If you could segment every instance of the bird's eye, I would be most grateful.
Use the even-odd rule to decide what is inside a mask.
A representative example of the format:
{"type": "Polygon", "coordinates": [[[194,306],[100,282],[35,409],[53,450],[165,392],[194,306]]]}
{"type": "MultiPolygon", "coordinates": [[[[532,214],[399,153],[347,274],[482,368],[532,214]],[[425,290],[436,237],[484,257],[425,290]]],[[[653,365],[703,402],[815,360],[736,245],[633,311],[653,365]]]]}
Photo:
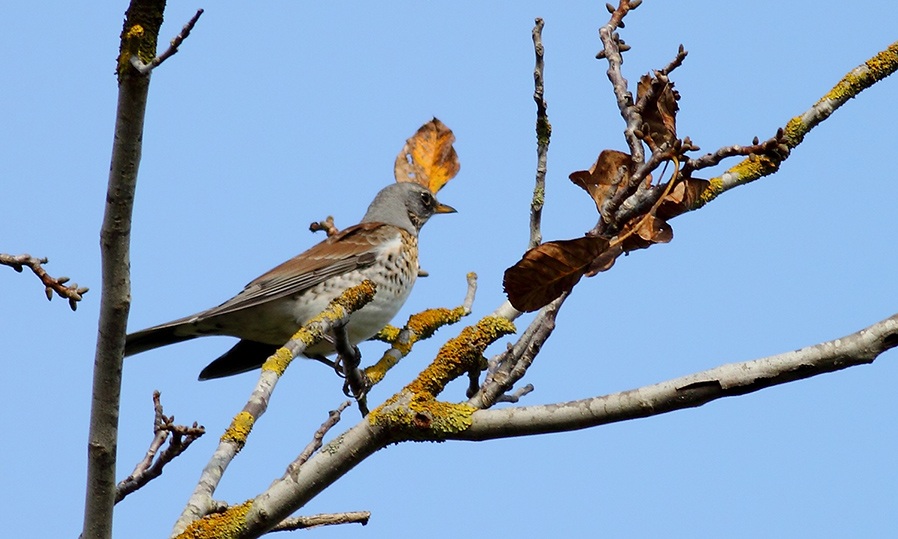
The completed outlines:
{"type": "Polygon", "coordinates": [[[424,192],[422,193],[421,194],[421,199],[424,205],[429,207],[433,205],[434,201],[434,199],[430,192],[424,192]]]}

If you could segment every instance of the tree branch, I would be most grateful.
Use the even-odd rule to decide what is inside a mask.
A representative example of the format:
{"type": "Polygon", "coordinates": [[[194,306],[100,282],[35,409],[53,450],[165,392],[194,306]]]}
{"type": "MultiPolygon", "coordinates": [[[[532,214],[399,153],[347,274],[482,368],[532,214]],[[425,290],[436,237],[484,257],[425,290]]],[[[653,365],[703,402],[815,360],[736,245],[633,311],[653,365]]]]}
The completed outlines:
{"type": "Polygon", "coordinates": [[[65,286],[70,279],[66,277],[53,278],[43,269],[42,264],[47,264],[49,259],[33,257],[29,254],[15,255],[0,253],[0,264],[12,267],[16,272],[22,272],[24,267],[28,267],[41,281],[45,286],[45,290],[48,300],[52,300],[54,292],[63,298],[68,299],[69,306],[74,311],[77,307],[77,302],[81,300],[83,295],[90,290],[86,287],[80,287],[75,283],[65,286]]]}
{"type": "Polygon", "coordinates": [[[356,511],[354,512],[349,512],[330,514],[322,514],[300,517],[295,517],[286,519],[271,529],[270,532],[289,531],[314,528],[314,527],[357,523],[363,525],[367,525],[371,515],[369,511],[356,511]]]}
{"type": "Polygon", "coordinates": [[[110,539],[112,534],[112,515],[116,491],[115,471],[121,386],[122,364],[127,322],[130,306],[130,264],[129,257],[131,218],[142,145],[144,120],[150,78],[132,69],[129,59],[134,56],[149,59],[155,56],[156,42],[165,5],[164,0],[134,0],[128,8],[122,32],[118,66],[119,90],[114,139],[103,221],[100,234],[102,285],[92,392],[84,521],[82,535],[83,539],[110,539]]]}
{"type": "MultiPolygon", "coordinates": [[[[807,111],[789,120],[783,129],[785,136],[785,150],[795,149],[808,133],[849,100],[855,97],[863,91],[898,70],[898,42],[894,42],[887,48],[846,74],[839,82],[807,111]]],[[[776,172],[780,164],[789,154],[785,151],[786,156],[772,155],[753,155],[727,170],[720,176],[710,180],[710,185],[696,203],[695,209],[711,201],[724,192],[776,172]]]]}
{"type": "Polygon", "coordinates": [[[729,364],[664,382],[614,394],[558,404],[479,411],[474,413],[471,426],[450,438],[464,440],[483,440],[577,430],[617,422],[656,415],[686,408],[696,407],[720,398],[745,395],[765,388],[859,365],[872,363],[882,353],[898,345],[898,313],[862,330],[842,338],[778,355],[741,363],[729,364]]]}
{"type": "MultiPolygon", "coordinates": [[[[231,424],[221,438],[218,446],[203,471],[197,485],[184,510],[174,526],[173,535],[180,534],[191,524],[209,513],[213,505],[212,496],[229,464],[245,444],[254,424],[265,412],[278,380],[292,360],[310,346],[321,340],[336,325],[345,323],[351,315],[373,299],[375,291],[374,283],[367,280],[347,290],[331,302],[326,310],[308,322],[296,332],[291,340],[269,357],[263,365],[258,382],[242,411],[235,416],[231,424]]],[[[286,518],[290,513],[281,516],[286,518]]]]}
{"type": "Polygon", "coordinates": [[[155,57],[148,63],[144,63],[141,59],[134,55],[130,59],[132,66],[140,73],[146,75],[150,74],[153,70],[179,51],[179,47],[182,43],[189,35],[200,17],[204,13],[204,9],[199,9],[193,17],[184,26],[179,34],[171,40],[169,48],[160,55],[155,57]]]}
{"type": "Polygon", "coordinates": [[[537,107],[536,132],[537,138],[537,164],[534,190],[531,204],[530,235],[529,249],[541,244],[542,239],[541,230],[541,215],[545,200],[545,179],[547,168],[547,154],[551,136],[551,126],[547,114],[547,106],[544,96],[544,81],[543,77],[544,65],[544,47],[542,41],[543,18],[536,18],[532,34],[535,54],[534,83],[535,88],[533,97],[537,107]]]}
{"type": "Polygon", "coordinates": [[[154,391],[153,395],[154,407],[154,437],[143,459],[135,467],[134,471],[117,485],[115,503],[119,502],[131,493],[143,487],[150,481],[158,477],[162,474],[164,466],[182,453],[197,439],[205,433],[204,427],[198,426],[195,421],[191,427],[174,424],[174,417],[164,415],[159,391],[154,391]],[[158,451],[170,436],[169,445],[155,458],[158,451]]]}

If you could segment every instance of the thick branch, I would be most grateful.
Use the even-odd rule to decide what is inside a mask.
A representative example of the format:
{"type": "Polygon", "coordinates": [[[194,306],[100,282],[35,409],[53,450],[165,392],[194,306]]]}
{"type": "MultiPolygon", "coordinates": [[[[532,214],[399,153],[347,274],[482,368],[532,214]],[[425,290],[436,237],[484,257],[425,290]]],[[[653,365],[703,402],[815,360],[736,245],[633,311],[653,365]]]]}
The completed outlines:
{"type": "Polygon", "coordinates": [[[156,42],[166,2],[158,0],[134,0],[129,7],[122,32],[118,69],[119,91],[112,156],[108,181],[105,212],[100,234],[102,285],[92,392],[84,521],[82,537],[86,539],[109,539],[112,534],[112,513],[116,490],[115,474],[122,365],[127,320],[130,308],[130,267],[129,256],[131,217],[143,136],[143,128],[149,84],[149,78],[133,69],[127,59],[136,56],[149,59],[155,56],[156,42]]]}
{"type": "Polygon", "coordinates": [[[577,430],[610,423],[651,416],[691,407],[696,407],[719,398],[743,395],[769,387],[872,362],[882,353],[898,345],[898,314],[869,327],[842,338],[778,355],[747,362],[730,364],[649,386],[604,396],[558,404],[479,411],[474,413],[470,428],[453,436],[454,439],[482,440],[577,430]]]}

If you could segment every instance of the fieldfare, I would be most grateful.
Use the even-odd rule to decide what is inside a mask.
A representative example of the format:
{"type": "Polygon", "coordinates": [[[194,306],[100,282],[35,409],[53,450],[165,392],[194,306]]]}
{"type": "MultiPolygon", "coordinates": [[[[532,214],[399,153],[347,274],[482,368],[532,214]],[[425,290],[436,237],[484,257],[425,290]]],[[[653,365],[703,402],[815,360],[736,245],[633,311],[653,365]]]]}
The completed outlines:
{"type": "MultiPolygon", "coordinates": [[[[419,272],[417,240],[422,226],[434,214],[456,212],[452,207],[439,203],[428,189],[413,183],[395,183],[383,189],[377,194],[360,223],[336,234],[253,280],[237,295],[218,306],[193,315],[130,334],[126,337],[125,356],[207,335],[227,335],[241,338],[237,344],[202,370],[199,380],[223,377],[259,368],[266,358],[287,342],[300,326],[325,309],[330,301],[347,289],[369,279],[376,284],[376,292],[373,300],[351,316],[345,329],[349,341],[354,345],[372,337],[392,319],[407,299],[419,272]]],[[[322,341],[305,351],[307,357],[320,357],[334,352],[333,339],[322,341]]]]}

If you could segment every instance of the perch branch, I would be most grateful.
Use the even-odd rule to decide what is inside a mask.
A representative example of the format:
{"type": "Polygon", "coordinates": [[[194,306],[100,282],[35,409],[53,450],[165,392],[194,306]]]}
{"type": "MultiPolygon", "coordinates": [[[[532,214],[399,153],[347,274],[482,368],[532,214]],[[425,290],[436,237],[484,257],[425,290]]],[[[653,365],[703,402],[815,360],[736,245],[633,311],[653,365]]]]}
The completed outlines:
{"type": "Polygon", "coordinates": [[[199,481],[183,512],[175,524],[173,535],[179,534],[191,523],[208,514],[212,505],[212,496],[227,467],[244,445],[255,423],[265,412],[275,387],[280,377],[295,357],[301,354],[308,347],[319,341],[338,324],[345,324],[352,313],[358,310],[373,299],[375,291],[374,283],[367,280],[347,290],[329,304],[327,309],[300,328],[290,341],[268,358],[263,365],[258,382],[242,411],[235,416],[231,424],[221,438],[218,446],[202,473],[199,481]]]}

